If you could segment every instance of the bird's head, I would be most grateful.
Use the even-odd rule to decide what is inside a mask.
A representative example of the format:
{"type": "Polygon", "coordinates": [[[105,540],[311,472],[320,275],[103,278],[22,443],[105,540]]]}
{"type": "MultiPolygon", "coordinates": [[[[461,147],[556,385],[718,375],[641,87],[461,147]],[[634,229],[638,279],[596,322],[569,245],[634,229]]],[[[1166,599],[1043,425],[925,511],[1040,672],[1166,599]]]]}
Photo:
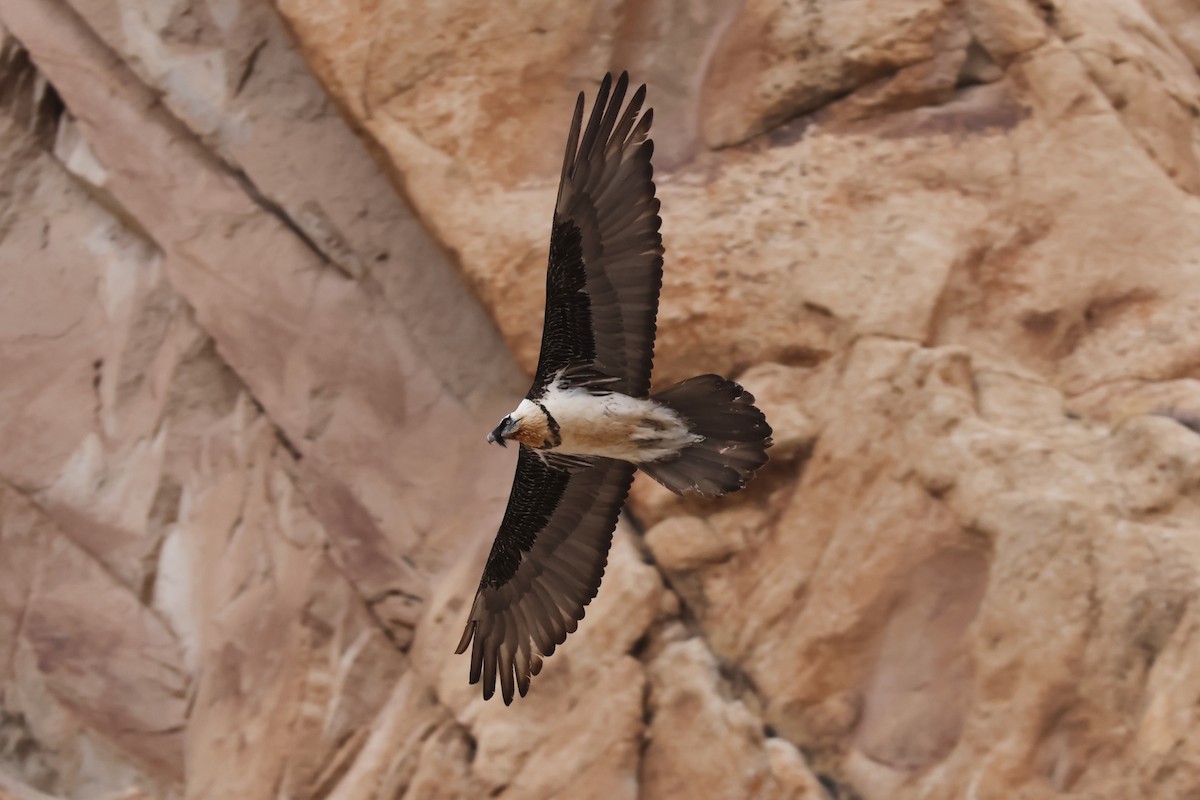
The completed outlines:
{"type": "Polygon", "coordinates": [[[507,438],[513,438],[516,432],[520,428],[520,423],[514,420],[511,414],[503,418],[497,427],[487,435],[487,443],[496,443],[505,448],[507,438]]]}
{"type": "Polygon", "coordinates": [[[506,446],[506,440],[514,440],[533,447],[544,447],[550,444],[549,427],[546,413],[536,404],[524,399],[516,410],[502,419],[500,423],[487,437],[488,442],[506,446]]]}

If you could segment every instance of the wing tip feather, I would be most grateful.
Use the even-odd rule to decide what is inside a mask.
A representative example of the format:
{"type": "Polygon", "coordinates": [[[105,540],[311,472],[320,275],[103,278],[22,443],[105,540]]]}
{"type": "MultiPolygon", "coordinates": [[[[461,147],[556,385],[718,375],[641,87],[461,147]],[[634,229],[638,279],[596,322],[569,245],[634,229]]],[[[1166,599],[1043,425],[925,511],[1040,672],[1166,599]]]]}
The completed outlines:
{"type": "Polygon", "coordinates": [[[463,634],[455,651],[455,655],[464,653],[474,637],[478,621],[474,619],[469,619],[463,634]]]}

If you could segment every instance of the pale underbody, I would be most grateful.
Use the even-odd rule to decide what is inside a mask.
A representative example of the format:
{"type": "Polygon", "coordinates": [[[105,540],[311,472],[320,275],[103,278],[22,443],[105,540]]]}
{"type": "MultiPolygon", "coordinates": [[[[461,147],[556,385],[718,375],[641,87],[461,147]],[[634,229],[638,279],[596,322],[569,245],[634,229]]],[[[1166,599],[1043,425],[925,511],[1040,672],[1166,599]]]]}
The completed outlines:
{"type": "Polygon", "coordinates": [[[594,394],[583,389],[567,388],[555,383],[539,401],[557,424],[561,441],[554,447],[543,446],[552,436],[549,421],[537,403],[526,398],[510,416],[521,423],[520,431],[513,438],[540,450],[571,455],[608,457],[636,463],[656,461],[669,457],[703,438],[691,432],[686,422],[673,410],[648,398],[636,398],[618,393],[594,394]]]}

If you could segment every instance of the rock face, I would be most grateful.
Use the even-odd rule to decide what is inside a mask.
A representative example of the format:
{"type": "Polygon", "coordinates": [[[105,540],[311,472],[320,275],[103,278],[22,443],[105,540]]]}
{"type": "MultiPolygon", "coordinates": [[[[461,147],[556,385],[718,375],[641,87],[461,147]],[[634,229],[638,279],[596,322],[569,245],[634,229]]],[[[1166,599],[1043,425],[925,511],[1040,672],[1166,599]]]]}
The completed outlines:
{"type": "Polygon", "coordinates": [[[0,10],[0,434],[0,798],[634,798],[1195,798],[1200,792],[1200,271],[1200,8],[1184,0],[686,2],[336,3],[302,0],[5,0],[0,10]],[[483,703],[452,651],[508,490],[513,454],[483,446],[483,435],[522,393],[537,352],[547,228],[573,94],[623,67],[650,85],[667,253],[656,376],[660,386],[698,372],[723,371],[753,391],[777,431],[771,464],[742,496],[687,502],[640,478],[596,602],[520,703],[483,703]]]}

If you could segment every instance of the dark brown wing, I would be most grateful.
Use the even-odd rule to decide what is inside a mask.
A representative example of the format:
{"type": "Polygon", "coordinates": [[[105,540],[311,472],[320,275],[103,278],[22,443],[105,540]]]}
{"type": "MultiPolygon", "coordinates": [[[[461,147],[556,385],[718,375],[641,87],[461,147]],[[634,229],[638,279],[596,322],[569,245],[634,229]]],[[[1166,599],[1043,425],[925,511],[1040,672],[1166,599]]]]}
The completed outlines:
{"type": "Polygon", "coordinates": [[[493,546],[457,652],[462,653],[472,643],[470,683],[483,682],[483,698],[491,698],[499,675],[504,702],[511,703],[515,687],[524,697],[531,677],[539,672],[543,656],[549,656],[576,626],[600,584],[618,515],[628,493],[635,467],[629,463],[602,458],[568,459],[542,455],[522,445],[509,503],[493,546]]]}
{"type": "Polygon", "coordinates": [[[623,111],[622,106],[628,83],[624,72],[614,85],[606,74],[585,130],[581,134],[584,94],[579,95],[566,148],[552,230],[547,279],[546,311],[539,363],[530,397],[537,397],[561,369],[586,367],[617,380],[605,387],[641,398],[649,392],[663,252],[652,165],[653,141],[647,138],[654,114],[651,108],[639,117],[645,96],[645,85],[639,87],[623,111]]]}

